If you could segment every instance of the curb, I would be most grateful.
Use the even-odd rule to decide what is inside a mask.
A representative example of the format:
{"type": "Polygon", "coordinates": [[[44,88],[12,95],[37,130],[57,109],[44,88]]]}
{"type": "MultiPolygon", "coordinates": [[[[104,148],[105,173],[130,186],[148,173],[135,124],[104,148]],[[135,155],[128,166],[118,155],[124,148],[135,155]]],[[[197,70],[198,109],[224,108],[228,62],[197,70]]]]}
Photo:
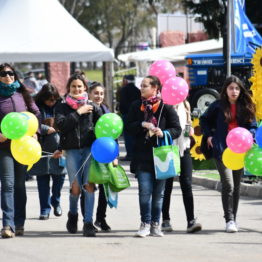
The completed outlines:
{"type": "MultiPolygon", "coordinates": [[[[240,195],[243,196],[253,197],[262,199],[262,186],[251,185],[243,183],[241,183],[240,191],[240,195]]],[[[216,190],[221,191],[221,182],[217,180],[209,178],[205,178],[194,176],[193,175],[192,180],[193,184],[199,185],[207,188],[216,190]]]]}

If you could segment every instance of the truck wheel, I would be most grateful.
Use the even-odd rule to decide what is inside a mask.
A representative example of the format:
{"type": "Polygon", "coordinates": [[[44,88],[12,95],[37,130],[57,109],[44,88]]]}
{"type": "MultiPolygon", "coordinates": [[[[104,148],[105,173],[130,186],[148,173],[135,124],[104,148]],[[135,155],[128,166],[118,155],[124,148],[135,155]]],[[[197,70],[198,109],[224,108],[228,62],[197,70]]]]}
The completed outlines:
{"type": "Polygon", "coordinates": [[[208,88],[204,88],[206,89],[201,89],[200,91],[196,92],[194,96],[193,97],[191,107],[193,109],[198,108],[196,109],[200,110],[200,113],[203,114],[210,104],[219,98],[219,93],[214,89],[208,88]]]}

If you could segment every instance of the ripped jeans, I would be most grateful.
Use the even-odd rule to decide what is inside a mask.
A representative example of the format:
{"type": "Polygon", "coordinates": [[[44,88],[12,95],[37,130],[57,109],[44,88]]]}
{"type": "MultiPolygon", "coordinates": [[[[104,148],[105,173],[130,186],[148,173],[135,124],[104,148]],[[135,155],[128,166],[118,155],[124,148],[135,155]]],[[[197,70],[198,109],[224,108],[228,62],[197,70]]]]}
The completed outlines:
{"type": "MultiPolygon", "coordinates": [[[[85,204],[84,223],[88,223],[93,221],[93,215],[94,203],[95,199],[94,192],[88,192],[83,186],[87,184],[88,180],[89,170],[91,158],[90,152],[91,153],[90,147],[86,147],[79,149],[73,149],[65,150],[66,162],[66,166],[69,178],[70,188],[71,188],[74,181],[76,181],[80,188],[80,193],[83,188],[85,199],[85,204]],[[88,156],[90,158],[87,160],[88,156]]],[[[79,195],[73,195],[70,191],[69,202],[69,210],[71,214],[78,214],[78,205],[79,195]]]]}

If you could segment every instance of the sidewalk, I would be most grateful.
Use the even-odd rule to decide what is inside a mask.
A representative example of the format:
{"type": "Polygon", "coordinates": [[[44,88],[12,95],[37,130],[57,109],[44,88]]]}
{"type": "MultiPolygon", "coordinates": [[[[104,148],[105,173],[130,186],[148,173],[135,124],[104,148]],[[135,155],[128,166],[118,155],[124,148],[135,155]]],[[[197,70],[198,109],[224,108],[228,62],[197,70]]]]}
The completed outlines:
{"type": "MultiPolygon", "coordinates": [[[[20,262],[70,262],[74,261],[81,262],[134,262],[146,261],[155,262],[175,262],[219,262],[227,260],[231,262],[244,262],[248,261],[261,262],[262,234],[262,200],[257,198],[241,197],[239,207],[238,223],[240,228],[240,232],[233,234],[225,233],[220,192],[198,185],[193,186],[195,205],[195,214],[203,226],[203,230],[196,234],[187,234],[185,213],[179,184],[175,181],[172,196],[170,214],[174,231],[166,234],[163,238],[148,237],[143,239],[133,237],[140,224],[137,181],[132,174],[128,173],[131,183],[131,187],[119,193],[119,205],[117,209],[108,208],[107,221],[113,231],[109,233],[98,233],[96,238],[87,238],[82,236],[82,219],[79,215],[79,230],[77,234],[69,234],[65,227],[67,219],[69,183],[66,179],[63,190],[61,203],[63,211],[62,217],[55,217],[51,212],[49,220],[39,221],[39,202],[36,181],[27,182],[27,193],[28,197],[27,210],[27,218],[24,236],[11,239],[0,239],[0,255],[1,261],[20,262]]],[[[128,162],[122,162],[124,168],[129,171],[128,162]]],[[[120,142],[121,156],[123,156],[123,146],[120,142]]],[[[98,195],[96,192],[96,202],[98,195]]]]}

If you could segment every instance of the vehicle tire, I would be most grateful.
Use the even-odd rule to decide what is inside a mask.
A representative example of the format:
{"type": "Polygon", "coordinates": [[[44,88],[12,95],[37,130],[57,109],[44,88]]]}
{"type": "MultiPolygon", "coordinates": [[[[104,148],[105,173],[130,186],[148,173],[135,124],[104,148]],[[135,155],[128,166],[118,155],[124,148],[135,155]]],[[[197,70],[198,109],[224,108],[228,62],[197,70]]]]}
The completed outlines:
{"type": "Polygon", "coordinates": [[[200,113],[203,114],[210,104],[219,98],[220,96],[217,90],[209,88],[204,88],[195,93],[193,97],[191,107],[193,111],[196,107],[199,111],[200,109],[200,113]]]}

